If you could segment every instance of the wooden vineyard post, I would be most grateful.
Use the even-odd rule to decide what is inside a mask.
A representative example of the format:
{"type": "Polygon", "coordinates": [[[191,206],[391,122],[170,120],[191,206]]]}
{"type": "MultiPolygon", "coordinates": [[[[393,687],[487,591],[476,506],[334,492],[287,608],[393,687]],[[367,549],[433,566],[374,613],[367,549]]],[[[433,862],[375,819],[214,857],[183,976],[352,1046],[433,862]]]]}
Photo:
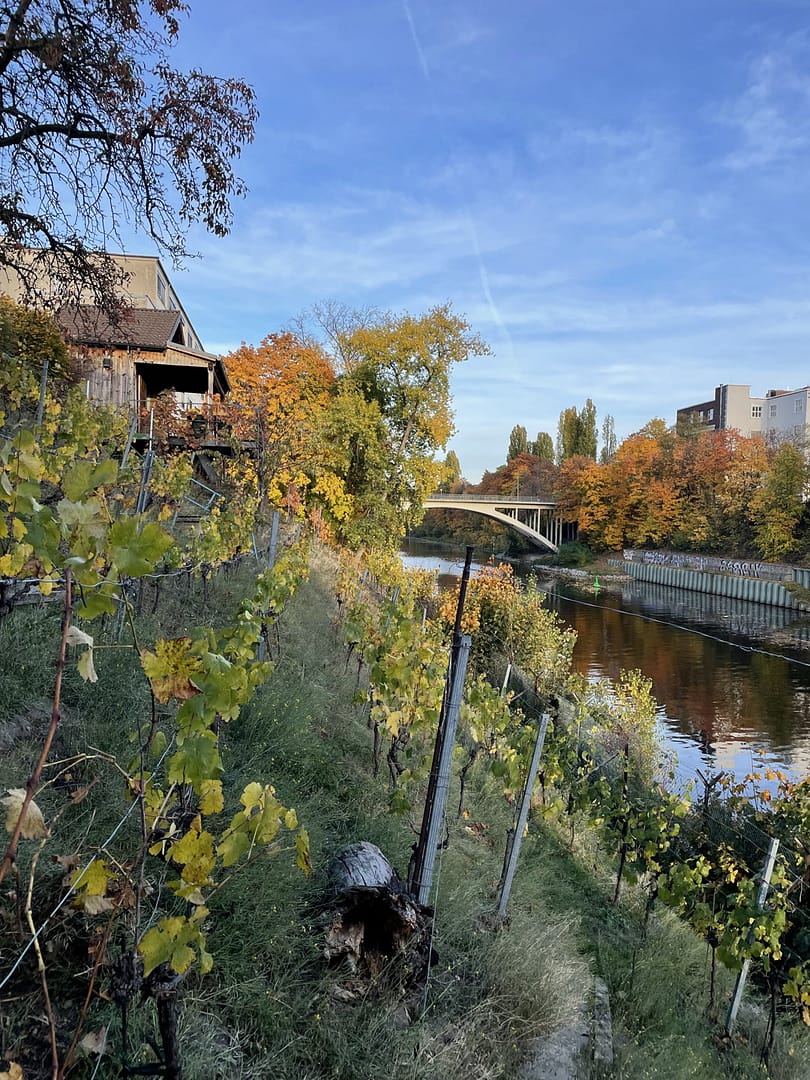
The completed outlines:
{"type": "Polygon", "coordinates": [[[470,636],[461,634],[462,619],[471,566],[473,547],[467,546],[465,564],[460,586],[447,679],[438,724],[422,822],[408,883],[411,892],[421,904],[427,904],[430,896],[438,838],[444,819],[450,780],[451,760],[462,697],[464,680],[472,640],[470,636]]]}
{"type": "MultiPolygon", "coordinates": [[[[750,958],[746,958],[738,975],[728,1012],[725,1026],[726,1034],[732,1036],[750,966],[750,958]]],[[[756,907],[758,911],[762,910],[768,890],[780,841],[775,838],[771,838],[756,900],[756,907]]]]}
{"type": "Polygon", "coordinates": [[[505,917],[525,828],[538,769],[549,722],[549,714],[543,714],[538,731],[534,749],[526,780],[517,821],[509,836],[507,844],[507,853],[500,891],[497,912],[501,920],[505,917]]]}
{"type": "Polygon", "coordinates": [[[431,778],[414,869],[411,891],[415,893],[420,904],[428,904],[432,886],[433,872],[440,833],[444,819],[450,782],[451,763],[467,665],[472,638],[465,634],[461,640],[453,669],[452,681],[437,736],[437,747],[439,755],[435,770],[431,769],[431,778]]]}

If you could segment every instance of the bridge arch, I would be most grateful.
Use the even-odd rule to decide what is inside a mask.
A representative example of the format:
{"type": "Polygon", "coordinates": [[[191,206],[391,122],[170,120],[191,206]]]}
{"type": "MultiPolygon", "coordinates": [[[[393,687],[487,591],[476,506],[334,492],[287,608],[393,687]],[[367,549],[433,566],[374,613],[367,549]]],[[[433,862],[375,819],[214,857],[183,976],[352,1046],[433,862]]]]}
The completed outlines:
{"type": "Polygon", "coordinates": [[[436,493],[425,499],[423,505],[425,509],[465,510],[497,521],[516,531],[541,549],[556,553],[563,538],[563,523],[556,511],[556,501],[552,499],[509,497],[494,498],[490,496],[468,495],[448,495],[436,493]]]}

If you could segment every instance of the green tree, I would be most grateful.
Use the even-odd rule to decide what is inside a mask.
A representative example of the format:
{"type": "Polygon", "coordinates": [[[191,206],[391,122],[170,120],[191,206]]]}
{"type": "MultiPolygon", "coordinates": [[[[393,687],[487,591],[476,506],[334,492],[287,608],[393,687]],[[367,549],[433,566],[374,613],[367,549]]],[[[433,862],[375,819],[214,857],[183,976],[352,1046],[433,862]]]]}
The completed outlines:
{"type": "Polygon", "coordinates": [[[576,453],[595,460],[597,456],[597,427],[596,410],[592,401],[589,397],[578,416],[577,425],[577,433],[575,449],[576,453]]]}
{"type": "Polygon", "coordinates": [[[576,451],[578,428],[578,413],[575,405],[562,410],[559,416],[556,445],[556,451],[557,463],[560,464],[574,455],[576,451]]]}
{"type": "Polygon", "coordinates": [[[169,59],[188,5],[182,0],[14,0],[0,9],[0,228],[0,266],[17,274],[27,299],[43,299],[43,279],[63,294],[58,299],[76,299],[87,289],[103,307],[116,308],[118,275],[112,262],[101,255],[115,239],[123,247],[118,231],[119,220],[143,229],[173,260],[186,254],[184,231],[197,221],[217,236],[228,232],[231,221],[230,200],[246,191],[232,167],[243,146],[252,141],[257,114],[253,90],[242,81],[177,70],[169,59]]]}
{"type": "Polygon", "coordinates": [[[527,452],[528,446],[528,440],[527,431],[525,427],[521,425],[515,425],[510,434],[507,456],[507,461],[510,461],[517,457],[521,454],[527,452]]]}
{"type": "Polygon", "coordinates": [[[810,472],[807,461],[799,449],[791,443],[784,443],[775,454],[764,482],[751,499],[751,517],[755,524],[755,541],[764,558],[775,560],[785,557],[797,547],[797,532],[805,512],[805,501],[810,472]]]}
{"type": "Polygon", "coordinates": [[[460,462],[455,452],[451,449],[447,454],[444,461],[445,477],[438,490],[445,492],[449,492],[455,484],[459,482],[462,476],[460,462]]]}
{"type": "Polygon", "coordinates": [[[541,461],[554,462],[554,444],[550,434],[546,432],[538,432],[536,439],[530,448],[530,452],[541,461]]]}
{"type": "Polygon", "coordinates": [[[558,423],[557,446],[557,459],[558,465],[572,456],[580,456],[596,459],[597,446],[596,409],[590,397],[579,412],[574,405],[565,409],[560,413],[558,423]]]}

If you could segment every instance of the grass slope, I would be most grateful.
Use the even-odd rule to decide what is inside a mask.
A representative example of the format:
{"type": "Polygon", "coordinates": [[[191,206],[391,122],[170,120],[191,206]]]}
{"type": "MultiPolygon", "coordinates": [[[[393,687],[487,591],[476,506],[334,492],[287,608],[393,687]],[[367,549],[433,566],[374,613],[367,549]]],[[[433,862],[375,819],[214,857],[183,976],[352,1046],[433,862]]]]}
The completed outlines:
{"type": "MultiPolygon", "coordinates": [[[[645,930],[642,899],[630,889],[618,908],[610,904],[612,870],[583,834],[570,852],[556,827],[535,820],[523,850],[508,925],[496,931],[490,919],[510,810],[494,782],[479,774],[468,783],[465,818],[449,822],[449,845],[440,860],[435,942],[437,957],[421,1016],[408,1018],[390,972],[356,1004],[340,1004],[333,994],[347,973],[327,970],[322,955],[326,874],[331,856],[347,842],[372,840],[403,873],[415,838],[408,821],[388,814],[384,779],[371,776],[371,736],[356,697],[356,670],[347,670],[335,614],[332,558],[323,550],[314,559],[314,572],[282,618],[275,672],[237,721],[225,727],[221,735],[230,803],[252,779],[272,783],[310,831],[314,872],[308,881],[295,869],[288,849],[255,862],[234,876],[212,899],[208,934],[216,965],[211,975],[187,979],[181,1030],[186,1080],[312,1080],[329,1077],[341,1080],[495,1080],[516,1075],[529,1041],[571,1022],[590,995],[594,973],[609,983],[617,1040],[616,1078],[751,1078],[765,1075],[747,1045],[718,1046],[706,1017],[706,948],[675,919],[654,913],[645,930]]],[[[46,725],[59,612],[56,604],[16,612],[0,624],[0,786],[23,786],[46,725]]],[[[65,685],[65,720],[53,758],[95,746],[128,759],[135,720],[147,718],[148,697],[133,653],[114,649],[98,653],[99,684],[85,686],[71,668],[65,685]]],[[[184,633],[190,624],[223,624],[252,579],[248,563],[237,574],[219,575],[211,585],[168,583],[154,611],[139,620],[144,639],[184,633]]],[[[49,977],[63,1035],[69,1035],[81,998],[89,931],[79,916],[56,923],[47,940],[49,977]]],[[[45,850],[47,855],[64,853],[115,825],[126,808],[120,776],[89,761],[66,785],[103,777],[45,850]]],[[[36,1077],[35,1054],[43,1044],[39,987],[33,963],[26,963],[11,988],[2,994],[1,1052],[18,1061],[25,1052],[26,1077],[36,1077]]],[[[783,1033],[769,1071],[774,1080],[807,1080],[810,1043],[802,1032],[783,1033]]],[[[96,1076],[119,1076],[120,1026],[116,1008],[95,997],[88,1027],[109,1024],[110,1055],[96,1076]]],[[[44,857],[38,879],[36,917],[41,920],[60,893],[60,869],[44,857]]],[[[144,1008],[133,1023],[133,1063],[143,1064],[155,1058],[147,1042],[152,1018],[144,1008]]],[[[53,787],[40,798],[48,821],[64,801],[65,791],[53,787]]],[[[750,1010],[742,1027],[756,1048],[762,1022],[750,1010]]],[[[90,1077],[95,1061],[80,1057],[73,1075],[90,1077]]],[[[14,954],[10,919],[0,967],[14,954]]],[[[725,977],[720,999],[723,1008],[731,979],[725,977]]],[[[23,881],[29,853],[19,859],[23,881]]]]}

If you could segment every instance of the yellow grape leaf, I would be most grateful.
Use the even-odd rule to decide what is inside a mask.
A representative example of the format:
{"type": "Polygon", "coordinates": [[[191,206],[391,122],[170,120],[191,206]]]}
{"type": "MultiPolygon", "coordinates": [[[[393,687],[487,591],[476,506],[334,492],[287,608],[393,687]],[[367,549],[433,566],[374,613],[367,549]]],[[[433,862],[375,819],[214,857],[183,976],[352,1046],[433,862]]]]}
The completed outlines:
{"type": "Polygon", "coordinates": [[[233,865],[249,850],[251,842],[250,838],[244,830],[234,830],[225,835],[217,847],[217,854],[222,858],[224,867],[229,867],[233,865]]]}
{"type": "MultiPolygon", "coordinates": [[[[23,821],[20,836],[26,839],[41,839],[49,836],[49,831],[46,825],[41,811],[33,800],[28,804],[23,821]]],[[[11,835],[14,831],[21,813],[26,794],[25,789],[8,789],[7,796],[0,800],[7,808],[6,813],[5,825],[6,831],[11,835]]]]}
{"type": "Polygon", "coordinates": [[[0,1080],[24,1080],[24,1075],[22,1067],[17,1062],[9,1061],[9,1069],[0,1073],[0,1080]]]}
{"type": "Polygon", "coordinates": [[[204,779],[201,784],[199,810],[201,814],[211,814],[221,812],[224,808],[224,802],[222,782],[214,779],[204,779]]]}
{"type": "Polygon", "coordinates": [[[145,649],[141,649],[141,661],[143,669],[150,681],[154,694],[158,701],[167,702],[173,697],[183,700],[188,700],[199,693],[199,689],[192,681],[192,676],[201,670],[201,658],[190,653],[191,639],[187,637],[174,639],[161,639],[156,644],[154,653],[145,649]]]}
{"type": "Polygon", "coordinates": [[[94,665],[93,652],[93,648],[88,648],[83,652],[78,661],[77,668],[79,674],[85,682],[97,683],[98,677],[94,665]]]}
{"type": "Polygon", "coordinates": [[[247,785],[240,797],[240,801],[249,812],[255,805],[256,807],[262,800],[264,790],[261,784],[254,781],[247,785]]]}
{"type": "Polygon", "coordinates": [[[298,825],[297,815],[295,809],[288,809],[284,819],[286,827],[291,831],[294,831],[298,825]]]}
{"type": "Polygon", "coordinates": [[[94,638],[80,629],[76,625],[71,625],[68,630],[65,637],[66,644],[71,645],[83,645],[92,648],[94,644],[94,638]]]}
{"type": "Polygon", "coordinates": [[[71,876],[70,883],[77,891],[76,906],[84,909],[87,913],[92,915],[101,913],[112,908],[114,902],[105,895],[110,881],[115,876],[104,859],[94,859],[86,868],[75,871],[71,876]]]}
{"type": "Polygon", "coordinates": [[[307,877],[311,874],[312,868],[310,853],[310,845],[308,833],[303,827],[297,833],[295,842],[297,858],[296,859],[296,865],[307,877]]]}
{"type": "Polygon", "coordinates": [[[52,579],[44,579],[39,581],[38,587],[40,592],[43,596],[49,596],[53,591],[55,584],[52,579]]]}
{"type": "Polygon", "coordinates": [[[206,831],[198,833],[190,829],[180,840],[173,844],[170,853],[172,861],[182,866],[181,877],[185,882],[200,885],[208,884],[210,880],[210,873],[214,866],[215,861],[212,834],[206,831]]]}

